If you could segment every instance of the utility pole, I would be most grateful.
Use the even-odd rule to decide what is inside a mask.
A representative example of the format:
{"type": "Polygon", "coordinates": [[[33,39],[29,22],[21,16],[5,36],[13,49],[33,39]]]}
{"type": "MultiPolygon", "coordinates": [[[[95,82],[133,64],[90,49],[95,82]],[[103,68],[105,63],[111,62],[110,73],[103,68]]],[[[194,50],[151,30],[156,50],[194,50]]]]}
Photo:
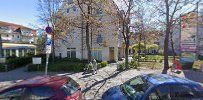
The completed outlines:
{"type": "MultiPolygon", "coordinates": [[[[81,54],[82,56],[81,56],[81,59],[83,60],[84,59],[84,56],[83,57],[84,54],[83,51],[84,51],[84,46],[83,46],[84,45],[84,37],[83,34],[85,33],[83,32],[83,26],[84,26],[84,18],[83,18],[84,17],[83,14],[81,14],[81,21],[83,22],[81,23],[81,47],[83,47],[81,48],[81,54]]],[[[82,3],[82,9],[83,9],[83,3],[82,3]]],[[[83,1],[84,2],[84,1],[83,1]]]]}
{"type": "Polygon", "coordinates": [[[3,56],[2,52],[3,53],[2,43],[2,41],[1,32],[0,34],[0,58],[4,57],[3,56]]]}
{"type": "Polygon", "coordinates": [[[197,23],[196,34],[196,39],[195,37],[196,41],[195,39],[196,45],[196,60],[198,60],[199,50],[199,38],[198,40],[199,34],[199,24],[198,26],[199,22],[199,12],[198,11],[199,7],[199,3],[198,1],[196,5],[197,9],[196,7],[197,11],[197,18],[196,19],[197,23]]]}

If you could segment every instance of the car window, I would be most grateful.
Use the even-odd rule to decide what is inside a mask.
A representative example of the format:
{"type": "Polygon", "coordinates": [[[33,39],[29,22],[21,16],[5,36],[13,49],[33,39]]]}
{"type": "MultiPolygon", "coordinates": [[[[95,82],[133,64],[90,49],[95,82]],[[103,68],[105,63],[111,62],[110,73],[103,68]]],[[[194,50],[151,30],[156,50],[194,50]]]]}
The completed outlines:
{"type": "Polygon", "coordinates": [[[160,100],[160,99],[157,92],[152,92],[152,94],[151,92],[147,98],[147,100],[160,100]]]}
{"type": "Polygon", "coordinates": [[[25,89],[26,88],[16,88],[18,89],[13,89],[8,91],[1,94],[0,95],[0,100],[10,99],[19,100],[20,100],[25,89]]]}
{"type": "Polygon", "coordinates": [[[52,88],[48,87],[41,86],[43,87],[39,86],[41,87],[35,87],[31,88],[26,92],[27,94],[29,99],[33,100],[37,100],[48,99],[52,97],[53,95],[54,97],[54,90],[52,88]]]}
{"type": "Polygon", "coordinates": [[[171,87],[171,93],[173,94],[173,98],[176,99],[183,99],[194,98],[195,96],[195,94],[192,88],[186,85],[175,85],[171,87]]]}
{"type": "Polygon", "coordinates": [[[127,83],[128,84],[133,88],[137,91],[135,92],[144,92],[149,88],[149,84],[143,81],[142,77],[139,76],[137,77],[136,78],[132,80],[127,83]]]}
{"type": "Polygon", "coordinates": [[[65,92],[66,95],[70,95],[76,92],[77,90],[78,92],[79,87],[78,89],[78,84],[72,79],[71,79],[65,84],[60,88],[65,92]]]}
{"type": "Polygon", "coordinates": [[[163,85],[165,86],[161,86],[156,89],[156,91],[161,99],[162,100],[171,100],[170,89],[171,88],[167,85],[163,85]]]}

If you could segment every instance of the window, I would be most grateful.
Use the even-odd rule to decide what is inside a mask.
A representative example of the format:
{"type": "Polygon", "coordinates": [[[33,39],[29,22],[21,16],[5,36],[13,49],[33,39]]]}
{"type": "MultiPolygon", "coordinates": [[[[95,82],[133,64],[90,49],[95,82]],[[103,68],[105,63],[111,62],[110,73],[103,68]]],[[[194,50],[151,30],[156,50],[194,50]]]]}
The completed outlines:
{"type": "Polygon", "coordinates": [[[76,48],[67,48],[67,57],[70,58],[76,58],[76,48]]]}
{"type": "Polygon", "coordinates": [[[103,39],[101,34],[98,34],[97,39],[97,43],[102,43],[103,39]]]}
{"type": "Polygon", "coordinates": [[[29,94],[29,96],[28,94],[29,99],[33,100],[37,100],[48,99],[54,95],[54,92],[52,88],[48,87],[41,86],[39,87],[35,87],[28,89],[29,90],[25,92],[29,94]]]}
{"type": "Polygon", "coordinates": [[[8,37],[9,37],[9,35],[5,35],[8,37]]]}
{"type": "Polygon", "coordinates": [[[100,49],[96,50],[92,50],[92,56],[97,60],[102,61],[102,50],[100,49]]]}
{"type": "Polygon", "coordinates": [[[14,37],[14,35],[11,36],[14,37]]]}
{"type": "Polygon", "coordinates": [[[140,97],[142,97],[147,89],[150,87],[150,84],[143,80],[144,79],[140,76],[138,76],[126,82],[122,85],[121,86],[122,93],[123,92],[126,94],[132,99],[136,98],[136,100],[140,100],[140,97]]]}
{"type": "Polygon", "coordinates": [[[195,95],[190,87],[186,85],[174,85],[176,86],[172,86],[171,90],[173,97],[173,99],[182,99],[180,100],[184,99],[193,98],[195,95]]]}
{"type": "Polygon", "coordinates": [[[68,9],[67,7],[67,13],[71,12],[70,11],[69,7],[68,9]]]}
{"type": "Polygon", "coordinates": [[[23,88],[16,88],[18,89],[14,89],[1,94],[0,95],[0,99],[2,100],[6,100],[4,99],[8,100],[12,99],[13,100],[21,100],[22,99],[22,95],[25,89],[23,88]]]}
{"type": "Polygon", "coordinates": [[[20,38],[19,34],[17,37],[18,38],[20,38]]]}
{"type": "Polygon", "coordinates": [[[59,57],[62,58],[62,53],[59,53],[59,57]]]}
{"type": "Polygon", "coordinates": [[[61,88],[65,93],[66,95],[70,95],[75,93],[75,92],[79,90],[78,85],[73,79],[72,79],[68,80],[68,82],[66,84],[61,87],[61,88]]]}
{"type": "Polygon", "coordinates": [[[157,92],[152,92],[152,94],[151,92],[147,98],[149,98],[146,100],[160,100],[159,96],[158,96],[157,92]]]}
{"type": "Polygon", "coordinates": [[[73,32],[74,38],[75,40],[78,36],[78,33],[77,32],[73,32]]]}
{"type": "Polygon", "coordinates": [[[6,49],[6,57],[9,57],[10,55],[10,50],[8,49],[6,49]]]}
{"type": "Polygon", "coordinates": [[[73,7],[73,11],[76,12],[77,11],[77,7],[74,5],[73,7]]]}
{"type": "Polygon", "coordinates": [[[14,49],[12,49],[12,56],[16,56],[16,50],[14,49]]]}
{"type": "Polygon", "coordinates": [[[98,9],[97,12],[97,14],[101,15],[102,14],[102,10],[100,9],[98,9]]]}
{"type": "Polygon", "coordinates": [[[67,0],[68,5],[69,4],[72,4],[73,2],[73,0],[67,0]]]}

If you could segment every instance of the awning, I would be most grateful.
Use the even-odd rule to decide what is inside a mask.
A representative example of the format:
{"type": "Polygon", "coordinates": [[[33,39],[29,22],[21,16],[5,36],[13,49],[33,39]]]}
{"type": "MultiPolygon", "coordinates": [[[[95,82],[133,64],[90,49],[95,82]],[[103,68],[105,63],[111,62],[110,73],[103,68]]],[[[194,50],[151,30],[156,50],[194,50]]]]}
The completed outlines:
{"type": "Polygon", "coordinates": [[[36,47],[36,45],[30,44],[22,44],[8,43],[2,43],[2,48],[5,49],[35,49],[36,47]]]}

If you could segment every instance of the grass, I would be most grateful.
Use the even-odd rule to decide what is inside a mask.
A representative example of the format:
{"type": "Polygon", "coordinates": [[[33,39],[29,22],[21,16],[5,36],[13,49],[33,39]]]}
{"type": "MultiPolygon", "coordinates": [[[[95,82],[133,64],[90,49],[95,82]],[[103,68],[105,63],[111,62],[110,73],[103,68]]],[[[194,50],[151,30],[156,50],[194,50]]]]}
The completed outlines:
{"type": "Polygon", "coordinates": [[[143,68],[152,69],[162,69],[163,67],[163,63],[157,62],[140,62],[140,64],[139,68],[143,68]]]}
{"type": "Polygon", "coordinates": [[[193,65],[193,70],[195,70],[200,71],[201,69],[201,65],[203,65],[203,60],[197,60],[199,61],[195,61],[193,65]]]}

